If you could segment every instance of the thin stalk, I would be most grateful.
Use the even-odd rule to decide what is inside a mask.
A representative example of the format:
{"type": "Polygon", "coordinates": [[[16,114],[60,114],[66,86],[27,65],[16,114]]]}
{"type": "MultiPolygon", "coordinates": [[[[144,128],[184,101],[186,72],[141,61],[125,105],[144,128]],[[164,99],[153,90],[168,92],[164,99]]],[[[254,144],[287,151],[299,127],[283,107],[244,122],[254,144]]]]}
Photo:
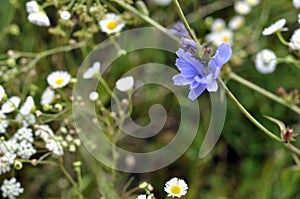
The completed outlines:
{"type": "MultiPolygon", "coordinates": [[[[275,141],[279,143],[282,143],[282,141],[279,137],[275,135],[266,128],[259,122],[245,109],[231,92],[225,84],[219,77],[218,80],[221,85],[224,89],[226,93],[233,101],[237,106],[242,113],[256,126],[261,130],[269,137],[275,141]]],[[[293,152],[300,156],[300,150],[296,147],[288,143],[284,144],[284,146],[293,152]]]]}
{"type": "Polygon", "coordinates": [[[277,31],[276,34],[281,43],[287,46],[289,46],[289,44],[283,37],[281,33],[281,31],[277,31]]]}
{"type": "Polygon", "coordinates": [[[241,77],[234,73],[230,73],[229,77],[230,79],[242,84],[255,91],[261,94],[278,103],[283,105],[300,115],[300,109],[297,105],[289,103],[283,99],[264,89],[241,77]]]}

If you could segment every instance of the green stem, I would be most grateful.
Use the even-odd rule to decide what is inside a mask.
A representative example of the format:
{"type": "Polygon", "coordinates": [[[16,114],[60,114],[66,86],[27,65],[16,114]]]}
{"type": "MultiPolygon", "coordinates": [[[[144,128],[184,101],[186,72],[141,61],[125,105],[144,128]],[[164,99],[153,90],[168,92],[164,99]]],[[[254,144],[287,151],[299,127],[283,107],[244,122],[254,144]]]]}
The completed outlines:
{"type": "Polygon", "coordinates": [[[253,90],[261,94],[278,103],[283,105],[292,110],[298,114],[300,115],[300,109],[297,105],[286,102],[285,100],[262,88],[243,78],[234,73],[230,73],[229,78],[244,85],[253,90]]]}
{"type": "Polygon", "coordinates": [[[287,46],[289,46],[289,44],[282,36],[281,31],[277,31],[276,34],[281,43],[287,46]]]}
{"type": "Polygon", "coordinates": [[[173,4],[174,3],[179,16],[188,32],[191,38],[196,42],[199,47],[200,53],[201,56],[203,53],[202,47],[198,40],[198,39],[189,25],[188,21],[187,21],[185,16],[178,1],[179,0],[173,0],[173,4]]]}
{"type": "MultiPolygon", "coordinates": [[[[259,122],[245,109],[231,92],[225,84],[220,78],[218,78],[219,82],[224,89],[227,94],[234,102],[238,107],[241,112],[256,126],[261,130],[269,137],[275,141],[279,143],[282,143],[282,141],[279,137],[275,135],[266,128],[259,122]]],[[[293,152],[300,156],[300,150],[296,147],[288,143],[286,144],[284,144],[284,146],[293,152]]]]}

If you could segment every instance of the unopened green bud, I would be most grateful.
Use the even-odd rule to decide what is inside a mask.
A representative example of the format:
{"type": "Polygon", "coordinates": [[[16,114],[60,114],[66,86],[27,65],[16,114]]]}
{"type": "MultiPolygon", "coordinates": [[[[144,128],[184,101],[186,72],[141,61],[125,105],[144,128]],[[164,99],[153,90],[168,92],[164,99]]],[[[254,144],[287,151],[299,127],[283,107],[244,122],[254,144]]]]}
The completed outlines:
{"type": "Polygon", "coordinates": [[[82,163],[80,162],[82,161],[76,161],[78,162],[74,162],[73,165],[75,167],[80,167],[82,163]]]}
{"type": "Polygon", "coordinates": [[[21,170],[23,167],[23,165],[21,161],[17,160],[15,160],[14,164],[14,168],[17,170],[21,170]]]}
{"type": "Polygon", "coordinates": [[[54,107],[56,109],[59,111],[62,111],[63,107],[61,104],[55,104],[54,107]]]}
{"type": "Polygon", "coordinates": [[[10,67],[12,67],[16,66],[16,62],[15,59],[11,58],[10,57],[7,61],[7,65],[10,67]]]}

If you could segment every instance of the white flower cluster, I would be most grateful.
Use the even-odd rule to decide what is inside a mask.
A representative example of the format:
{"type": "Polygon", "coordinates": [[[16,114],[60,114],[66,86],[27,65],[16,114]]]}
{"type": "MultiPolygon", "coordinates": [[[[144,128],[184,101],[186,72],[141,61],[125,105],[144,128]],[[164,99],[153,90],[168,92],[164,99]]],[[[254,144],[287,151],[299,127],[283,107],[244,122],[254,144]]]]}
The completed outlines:
{"type": "Polygon", "coordinates": [[[54,154],[58,156],[62,156],[64,153],[63,148],[57,136],[55,135],[54,134],[51,128],[47,125],[38,125],[36,128],[35,135],[40,137],[45,143],[46,148],[50,151],[54,153],[54,154]]]}
{"type": "Polygon", "coordinates": [[[210,42],[217,46],[218,46],[223,43],[233,44],[231,43],[233,43],[234,31],[240,28],[244,23],[244,17],[242,16],[236,15],[238,16],[235,16],[229,21],[228,28],[226,27],[226,23],[223,19],[217,18],[213,23],[211,27],[211,33],[209,33],[206,37],[206,41],[210,42]]]}
{"type": "Polygon", "coordinates": [[[18,129],[18,131],[14,134],[13,139],[15,139],[17,143],[17,149],[16,151],[17,155],[23,159],[28,159],[33,155],[36,153],[36,149],[34,148],[32,144],[34,140],[33,137],[32,129],[23,127],[23,128],[18,129]]]}
{"type": "Polygon", "coordinates": [[[16,148],[17,147],[16,140],[10,139],[12,140],[5,141],[1,141],[0,144],[0,149],[1,153],[0,160],[0,174],[3,174],[9,172],[11,169],[11,165],[15,164],[14,163],[14,161],[17,155],[15,154],[16,148]]]}
{"type": "Polygon", "coordinates": [[[16,180],[16,178],[12,178],[9,180],[5,179],[2,185],[1,186],[2,196],[5,198],[12,199],[16,199],[20,194],[24,192],[24,188],[21,187],[21,183],[16,180]]]}
{"type": "Polygon", "coordinates": [[[26,3],[26,10],[28,14],[28,20],[32,23],[38,26],[50,26],[50,21],[48,17],[44,11],[40,9],[40,7],[36,1],[33,0],[26,3]]]}

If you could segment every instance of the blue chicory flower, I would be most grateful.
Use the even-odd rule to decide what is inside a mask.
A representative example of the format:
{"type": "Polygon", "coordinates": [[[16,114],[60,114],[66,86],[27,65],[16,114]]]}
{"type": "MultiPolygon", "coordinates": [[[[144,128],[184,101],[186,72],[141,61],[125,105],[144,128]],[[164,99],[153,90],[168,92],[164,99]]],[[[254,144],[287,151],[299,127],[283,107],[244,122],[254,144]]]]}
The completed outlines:
{"type": "Polygon", "coordinates": [[[189,41],[188,45],[184,46],[177,51],[176,53],[178,57],[176,60],[176,65],[181,73],[174,76],[173,77],[174,84],[179,86],[190,85],[190,91],[188,95],[188,98],[194,101],[196,99],[206,90],[210,92],[216,92],[218,88],[218,85],[216,80],[221,70],[221,67],[230,59],[232,52],[231,48],[229,44],[223,43],[218,47],[214,56],[206,64],[206,62],[196,58],[194,54],[190,49],[194,50],[195,45],[189,41]]]}

